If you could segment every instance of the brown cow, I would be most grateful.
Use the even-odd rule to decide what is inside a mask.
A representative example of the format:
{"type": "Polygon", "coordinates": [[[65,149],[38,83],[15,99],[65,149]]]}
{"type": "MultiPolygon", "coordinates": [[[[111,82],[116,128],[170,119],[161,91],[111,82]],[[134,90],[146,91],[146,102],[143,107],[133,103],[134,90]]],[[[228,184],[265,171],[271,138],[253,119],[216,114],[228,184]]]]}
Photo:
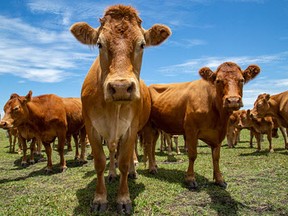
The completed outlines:
{"type": "Polygon", "coordinates": [[[167,133],[163,131],[161,131],[161,137],[160,152],[163,152],[166,148],[167,146],[168,155],[172,155],[173,144],[173,140],[175,144],[175,150],[177,154],[180,154],[180,152],[178,144],[178,135],[172,135],[167,133]]]}
{"type": "MultiPolygon", "coordinates": [[[[203,79],[191,82],[157,85],[151,85],[149,88],[152,100],[152,106],[150,120],[151,124],[164,131],[171,134],[183,134],[184,136],[186,145],[188,149],[189,165],[185,180],[190,190],[197,187],[194,170],[194,162],[197,156],[197,144],[199,139],[205,142],[211,147],[212,153],[214,176],[216,183],[222,187],[227,187],[219,168],[219,163],[221,143],[226,136],[228,119],[232,112],[242,107],[242,96],[243,84],[254,78],[260,72],[260,68],[255,65],[250,65],[244,72],[237,64],[230,62],[225,62],[219,66],[214,73],[208,66],[200,69],[199,74],[203,79]]],[[[151,167],[149,163],[149,170],[155,173],[156,167],[151,167]]],[[[148,128],[148,136],[145,136],[144,140],[149,138],[153,133],[150,133],[148,128]]],[[[153,132],[153,127],[150,127],[150,131],[153,132]]],[[[151,140],[147,142],[151,144],[151,140]]]]}
{"type": "Polygon", "coordinates": [[[93,202],[92,211],[104,211],[107,207],[107,194],[104,177],[104,173],[106,164],[106,158],[104,154],[101,137],[106,140],[110,152],[113,156],[119,145],[118,165],[121,173],[120,178],[120,184],[117,199],[117,208],[119,212],[123,212],[130,213],[132,209],[127,179],[130,165],[133,157],[133,151],[138,131],[143,127],[149,117],[151,102],[147,86],[139,79],[144,47],[157,45],[164,41],[171,33],[169,28],[163,25],[155,25],[147,31],[141,27],[141,21],[135,9],[129,6],[117,5],[108,8],[105,13],[103,18],[100,19],[101,26],[98,28],[94,28],[83,22],[74,24],[70,29],[73,35],[82,43],[88,45],[97,45],[99,49],[99,57],[97,57],[90,69],[86,77],[82,87],[81,97],[83,106],[83,115],[87,132],[94,156],[94,164],[97,175],[96,193],[93,202]]]}
{"type": "Polygon", "coordinates": [[[82,106],[81,99],[79,98],[62,98],[64,103],[67,117],[67,132],[66,137],[67,143],[70,143],[70,148],[72,143],[68,141],[70,140],[71,142],[71,136],[73,136],[74,141],[76,148],[75,156],[75,160],[77,160],[82,163],[86,163],[85,157],[86,143],[85,138],[86,140],[86,132],[82,115],[82,106]],[[79,154],[79,140],[78,138],[80,134],[81,155],[80,157],[79,154]]]}
{"type": "Polygon", "coordinates": [[[236,110],[238,111],[234,111],[230,116],[228,120],[227,131],[227,143],[229,148],[235,147],[240,137],[240,131],[244,128],[240,126],[239,123],[242,114],[243,116],[244,112],[246,115],[246,110],[236,110]]]}
{"type": "Polygon", "coordinates": [[[26,145],[26,140],[35,139],[35,138],[41,140],[45,148],[47,156],[47,166],[44,170],[48,173],[52,171],[52,160],[51,156],[52,150],[50,143],[58,136],[58,150],[60,157],[60,168],[62,172],[67,169],[64,157],[64,149],[67,126],[66,114],[65,107],[61,98],[53,94],[50,94],[32,97],[32,91],[30,91],[26,96],[20,96],[17,94],[12,94],[10,98],[7,102],[4,107],[5,114],[0,124],[3,127],[9,128],[12,127],[17,127],[19,134],[19,139],[23,146],[26,145]]]}
{"type": "MultiPolygon", "coordinates": [[[[288,99],[288,91],[286,91],[281,93],[273,95],[268,94],[264,93],[259,95],[254,103],[254,107],[251,111],[251,115],[255,118],[260,117],[270,116],[274,117],[277,121],[277,122],[281,127],[288,128],[288,105],[287,107],[288,99]]],[[[285,146],[285,148],[288,149],[288,144],[286,141],[285,146]]]]}

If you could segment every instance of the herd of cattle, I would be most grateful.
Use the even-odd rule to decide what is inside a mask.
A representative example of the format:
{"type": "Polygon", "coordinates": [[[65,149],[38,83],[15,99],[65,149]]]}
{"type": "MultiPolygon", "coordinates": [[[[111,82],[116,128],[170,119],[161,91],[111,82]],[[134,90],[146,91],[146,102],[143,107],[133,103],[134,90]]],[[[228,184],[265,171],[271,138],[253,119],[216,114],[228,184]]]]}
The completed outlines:
{"type": "MultiPolygon", "coordinates": [[[[250,65],[244,71],[236,64],[232,62],[226,62],[222,64],[214,71],[207,67],[200,68],[199,73],[202,79],[190,82],[170,84],[157,84],[148,86],[139,78],[144,47],[159,45],[172,34],[168,26],[156,24],[146,31],[141,25],[141,21],[136,10],[130,6],[116,5],[108,8],[100,22],[100,27],[94,28],[82,21],[71,26],[70,31],[80,43],[93,46],[97,45],[99,49],[99,55],[92,65],[83,83],[81,94],[81,99],[73,98],[62,98],[53,94],[33,96],[30,90],[26,96],[20,96],[14,93],[7,102],[4,107],[5,114],[0,123],[0,127],[8,130],[12,133],[17,128],[16,132],[23,149],[23,167],[27,163],[26,159],[27,141],[32,140],[30,147],[32,153],[38,141],[44,145],[47,156],[47,163],[46,172],[52,172],[51,143],[57,138],[61,172],[67,168],[64,156],[65,141],[73,136],[76,146],[76,158],[85,163],[86,133],[91,146],[97,178],[96,191],[93,202],[92,211],[101,212],[107,210],[107,192],[105,184],[104,173],[106,165],[106,158],[103,148],[104,140],[109,150],[110,160],[114,161],[116,156],[120,175],[120,183],[117,198],[117,208],[119,212],[131,213],[132,207],[128,186],[128,177],[135,178],[136,174],[134,165],[135,145],[138,135],[144,147],[144,153],[148,156],[150,173],[157,173],[157,167],[155,159],[155,147],[160,130],[172,135],[183,135],[189,160],[189,164],[185,178],[185,182],[190,190],[198,186],[195,178],[194,165],[197,155],[197,143],[199,138],[212,148],[213,171],[216,184],[223,188],[227,186],[219,167],[219,163],[221,144],[226,136],[230,147],[236,145],[240,130],[244,128],[250,128],[252,134],[256,137],[259,151],[261,134],[266,133],[270,144],[270,151],[273,151],[271,140],[273,129],[278,128],[282,129],[288,127],[288,91],[277,95],[261,94],[257,99],[252,110],[238,110],[243,106],[242,99],[243,85],[257,76],[260,72],[260,68],[256,65],[250,65]],[[78,148],[81,144],[81,155],[79,156],[78,148]]],[[[115,163],[110,162],[109,179],[115,177],[116,173],[115,163]]],[[[285,138],[285,147],[288,149],[288,145],[285,138]]],[[[33,162],[33,153],[29,163],[33,162]]]]}

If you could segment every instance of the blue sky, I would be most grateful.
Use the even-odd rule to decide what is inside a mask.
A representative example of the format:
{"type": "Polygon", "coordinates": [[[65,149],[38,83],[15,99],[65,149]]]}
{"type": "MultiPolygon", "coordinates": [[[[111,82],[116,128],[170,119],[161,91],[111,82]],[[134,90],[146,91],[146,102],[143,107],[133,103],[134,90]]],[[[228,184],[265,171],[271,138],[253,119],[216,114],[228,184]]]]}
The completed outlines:
{"type": "Polygon", "coordinates": [[[265,92],[272,94],[287,91],[288,85],[288,0],[175,0],[171,1],[155,0],[151,1],[143,0],[126,1],[66,0],[13,0],[9,1],[1,1],[0,6],[0,106],[2,115],[4,105],[12,93],[26,95],[30,89],[34,95],[53,93],[63,97],[79,97],[83,80],[98,52],[97,48],[90,48],[77,42],[68,30],[74,22],[84,21],[96,28],[99,24],[99,20],[108,6],[119,3],[133,6],[138,10],[143,21],[143,27],[147,29],[157,22],[168,25],[172,31],[172,36],[163,44],[157,47],[150,47],[145,50],[142,65],[141,77],[148,85],[154,83],[169,83],[190,81],[199,79],[198,71],[201,67],[208,66],[214,70],[217,66],[226,61],[232,61],[240,65],[244,69],[250,64],[258,64],[261,68],[261,74],[249,83],[244,86],[244,108],[251,108],[258,94],[265,92]]]}

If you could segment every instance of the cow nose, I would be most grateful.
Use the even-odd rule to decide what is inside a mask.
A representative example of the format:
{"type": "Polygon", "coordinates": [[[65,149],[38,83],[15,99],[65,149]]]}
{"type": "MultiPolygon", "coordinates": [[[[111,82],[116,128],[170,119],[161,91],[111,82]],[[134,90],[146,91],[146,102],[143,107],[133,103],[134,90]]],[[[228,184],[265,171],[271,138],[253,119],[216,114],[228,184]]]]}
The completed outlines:
{"type": "Polygon", "coordinates": [[[127,80],[117,80],[109,83],[108,84],[108,90],[109,94],[113,97],[114,100],[129,100],[131,99],[131,95],[135,92],[136,86],[134,82],[127,80]]]}
{"type": "Polygon", "coordinates": [[[226,107],[233,108],[239,108],[243,106],[243,105],[241,97],[234,96],[236,97],[228,97],[225,99],[225,103],[226,107]]]}
{"type": "Polygon", "coordinates": [[[3,128],[7,127],[7,122],[5,121],[1,121],[0,123],[0,127],[3,128]]]}

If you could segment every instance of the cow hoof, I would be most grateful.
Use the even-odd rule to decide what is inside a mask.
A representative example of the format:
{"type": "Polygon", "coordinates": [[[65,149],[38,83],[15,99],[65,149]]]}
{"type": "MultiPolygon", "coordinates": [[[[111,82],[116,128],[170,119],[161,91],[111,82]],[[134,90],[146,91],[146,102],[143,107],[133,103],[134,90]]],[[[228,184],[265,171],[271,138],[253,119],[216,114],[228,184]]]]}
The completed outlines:
{"type": "Polygon", "coordinates": [[[138,178],[138,174],[136,173],[129,173],[128,176],[129,179],[137,179],[138,178]]]}
{"type": "Polygon", "coordinates": [[[94,213],[92,212],[97,213],[102,213],[106,211],[107,209],[107,203],[101,203],[103,204],[99,203],[93,203],[91,206],[91,212],[94,213]]]}
{"type": "Polygon", "coordinates": [[[149,170],[149,173],[153,175],[157,174],[157,172],[158,174],[157,169],[151,169],[153,170],[149,170]]]}
{"type": "Polygon", "coordinates": [[[190,182],[186,182],[187,186],[190,191],[196,190],[198,187],[198,185],[196,181],[192,181],[190,182]]]}
{"type": "Polygon", "coordinates": [[[225,182],[215,182],[215,186],[216,185],[224,189],[228,188],[227,187],[227,183],[225,182]]]}
{"type": "Polygon", "coordinates": [[[35,160],[31,160],[30,159],[29,164],[34,165],[35,164],[35,160]]]}
{"type": "Polygon", "coordinates": [[[67,166],[64,166],[60,168],[60,172],[64,173],[67,169],[67,166]]]}
{"type": "Polygon", "coordinates": [[[93,154],[92,156],[91,154],[87,156],[87,160],[93,160],[93,154]]]}
{"type": "Polygon", "coordinates": [[[23,162],[22,161],[21,166],[24,168],[28,167],[28,163],[27,162],[23,162]]]}
{"type": "Polygon", "coordinates": [[[109,174],[111,175],[108,175],[108,182],[111,183],[115,182],[117,177],[118,176],[113,175],[109,174]]]}
{"type": "Polygon", "coordinates": [[[128,204],[117,204],[117,210],[118,214],[126,214],[130,215],[132,212],[132,204],[130,203],[126,203],[128,204]]]}
{"type": "Polygon", "coordinates": [[[51,174],[53,173],[52,169],[45,169],[45,174],[48,174],[46,175],[51,174]]]}

